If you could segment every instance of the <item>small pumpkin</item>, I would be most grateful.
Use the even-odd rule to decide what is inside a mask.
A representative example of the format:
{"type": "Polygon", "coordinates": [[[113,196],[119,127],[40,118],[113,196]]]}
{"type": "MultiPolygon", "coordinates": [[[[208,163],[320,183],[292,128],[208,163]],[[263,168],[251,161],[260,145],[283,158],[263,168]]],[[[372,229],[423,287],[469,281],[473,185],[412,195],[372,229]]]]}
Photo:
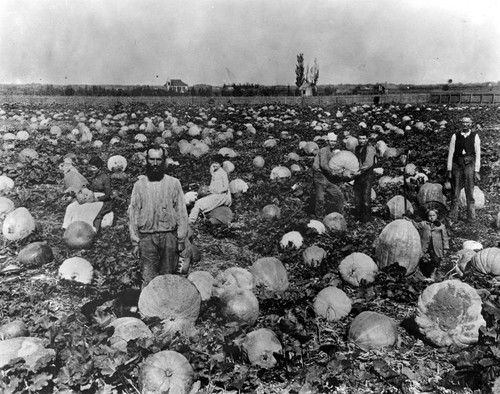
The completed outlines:
{"type": "MultiPolygon", "coordinates": [[[[477,186],[474,186],[473,192],[473,196],[475,203],[475,209],[479,210],[484,208],[485,206],[485,195],[483,191],[477,186]]],[[[467,202],[465,192],[466,191],[462,188],[460,192],[460,193],[458,201],[460,207],[462,208],[466,208],[467,206],[467,202]]]]}
{"type": "Polygon", "coordinates": [[[428,286],[419,297],[417,316],[415,320],[421,333],[425,335],[427,339],[437,346],[443,347],[453,345],[460,347],[465,347],[478,341],[480,327],[487,325],[481,314],[482,306],[481,298],[475,289],[469,285],[458,280],[446,280],[428,286]]]}
{"type": "Polygon", "coordinates": [[[494,247],[490,247],[479,251],[472,257],[471,262],[472,267],[477,271],[483,274],[491,275],[496,276],[500,276],[500,248],[494,247]]]}
{"type": "Polygon", "coordinates": [[[319,147],[317,143],[312,141],[309,141],[305,143],[302,148],[305,154],[309,156],[311,156],[316,155],[319,151],[319,147]]]}
{"type": "Polygon", "coordinates": [[[383,314],[371,311],[365,311],[357,315],[351,323],[349,327],[348,335],[348,339],[362,349],[366,351],[374,349],[381,349],[386,347],[390,347],[396,344],[398,336],[397,324],[393,319],[383,314]]]}
{"type": "Polygon", "coordinates": [[[269,204],[264,207],[261,212],[262,217],[266,219],[279,218],[281,214],[281,210],[277,205],[273,204],[269,204]]]}
{"type": "Polygon", "coordinates": [[[292,176],[290,169],[284,166],[279,165],[273,168],[270,175],[270,179],[272,180],[280,178],[288,178],[292,176]]]}
{"type": "Polygon", "coordinates": [[[313,307],[316,315],[331,321],[339,320],[346,316],[350,313],[352,306],[352,302],[345,292],[338,288],[333,286],[328,286],[320,291],[315,298],[313,307]]]}
{"type": "Polygon", "coordinates": [[[92,225],[84,221],[75,221],[71,223],[66,229],[63,236],[64,241],[67,246],[72,249],[88,249],[92,244],[94,240],[96,233],[92,225]]]}
{"type": "Polygon", "coordinates": [[[200,293],[202,301],[208,301],[212,296],[213,288],[215,281],[214,277],[207,271],[203,271],[195,271],[190,273],[187,278],[189,280],[194,284],[200,293]]]}
{"type": "Polygon", "coordinates": [[[257,168],[261,168],[264,167],[265,163],[265,161],[263,157],[261,156],[256,156],[253,160],[253,166],[257,168]]]}
{"type": "Polygon", "coordinates": [[[421,241],[419,233],[411,222],[403,219],[397,219],[386,225],[378,237],[375,243],[375,255],[379,268],[383,268],[392,264],[397,263],[406,269],[407,275],[411,275],[417,269],[420,258],[422,254],[421,245],[421,241]]]}
{"type": "Polygon", "coordinates": [[[238,288],[233,288],[225,291],[220,298],[218,312],[221,317],[227,322],[235,322],[241,325],[253,326],[256,322],[259,316],[259,304],[255,295],[249,290],[238,288]]]}
{"type": "Polygon", "coordinates": [[[229,289],[240,288],[248,290],[253,290],[255,286],[255,279],[252,273],[248,270],[244,268],[240,267],[230,267],[225,270],[219,273],[215,278],[213,290],[213,295],[217,297],[221,296],[225,291],[229,289]]]}
{"type": "Polygon", "coordinates": [[[338,268],[343,280],[355,287],[359,287],[362,281],[368,284],[374,282],[376,275],[378,271],[378,267],[371,257],[363,253],[354,252],[343,259],[338,268]]]}
{"type": "Polygon", "coordinates": [[[25,324],[22,320],[14,320],[10,322],[0,326],[0,340],[4,340],[12,338],[21,337],[25,337],[29,336],[29,332],[25,324]]]}
{"type": "Polygon", "coordinates": [[[286,269],[281,261],[274,257],[264,257],[255,261],[251,266],[250,271],[254,276],[256,284],[264,287],[264,288],[273,292],[283,292],[287,290],[289,286],[288,275],[286,269]]]}
{"type": "Polygon", "coordinates": [[[16,337],[0,341],[0,368],[2,368],[14,359],[20,358],[24,359],[27,367],[34,369],[41,360],[50,360],[55,355],[55,351],[53,349],[47,348],[45,346],[46,341],[39,338],[27,337],[16,337]]]}
{"type": "Polygon", "coordinates": [[[327,230],[332,231],[336,231],[342,233],[346,231],[347,229],[347,224],[345,219],[343,215],[337,212],[332,212],[327,215],[323,220],[323,222],[327,230]]]}
{"type": "Polygon", "coordinates": [[[288,248],[290,247],[296,249],[300,249],[302,246],[303,242],[303,238],[301,234],[297,231],[291,231],[285,234],[284,234],[280,242],[280,246],[283,248],[288,248]]]}
{"type": "Polygon", "coordinates": [[[307,225],[308,228],[310,228],[320,235],[325,233],[326,231],[326,227],[322,222],[318,220],[313,219],[309,221],[309,222],[307,225]]]}
{"type": "Polygon", "coordinates": [[[120,155],[114,155],[109,158],[107,162],[107,167],[109,171],[114,172],[124,171],[127,167],[127,162],[126,158],[120,155]]]}
{"type": "Polygon", "coordinates": [[[247,334],[242,344],[243,351],[251,365],[255,365],[267,369],[273,368],[278,363],[274,355],[275,354],[282,354],[283,350],[282,346],[274,331],[266,328],[261,328],[247,334]]]}
{"type": "Polygon", "coordinates": [[[316,245],[312,245],[305,249],[303,253],[303,259],[305,264],[310,267],[318,267],[326,257],[327,256],[327,252],[322,248],[316,245]]]}
{"type": "Polygon", "coordinates": [[[153,334],[146,324],[140,319],[133,317],[122,317],[113,321],[109,326],[114,328],[114,332],[110,339],[110,346],[121,351],[126,352],[127,350],[127,343],[131,340],[142,338],[152,338],[153,334]]]}
{"type": "Polygon", "coordinates": [[[160,393],[183,394],[189,394],[194,381],[194,371],[188,360],[181,354],[175,351],[169,350],[164,350],[147,357],[140,367],[138,382],[141,394],[156,394],[160,393]]]}
{"type": "Polygon", "coordinates": [[[18,261],[27,267],[39,267],[45,264],[50,263],[54,258],[52,248],[44,242],[35,242],[28,245],[21,250],[18,255],[18,261]]]}
{"type": "Polygon", "coordinates": [[[79,282],[83,284],[89,284],[92,282],[93,274],[93,268],[91,264],[87,260],[80,257],[73,257],[65,260],[59,268],[58,272],[60,277],[63,279],[79,282]]]}

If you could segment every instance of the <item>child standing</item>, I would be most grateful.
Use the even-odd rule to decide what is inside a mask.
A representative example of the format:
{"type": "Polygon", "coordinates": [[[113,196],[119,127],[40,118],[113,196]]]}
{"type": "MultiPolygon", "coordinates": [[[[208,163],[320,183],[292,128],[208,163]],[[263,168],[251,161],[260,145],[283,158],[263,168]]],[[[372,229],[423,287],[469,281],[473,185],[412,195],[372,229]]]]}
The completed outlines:
{"type": "Polygon", "coordinates": [[[411,220],[415,227],[420,232],[421,239],[422,253],[429,253],[430,261],[426,264],[422,264],[421,269],[422,273],[433,280],[435,280],[437,271],[442,259],[449,248],[449,240],[446,228],[438,219],[438,214],[436,210],[431,209],[427,211],[427,219],[417,223],[416,221],[411,220]]]}

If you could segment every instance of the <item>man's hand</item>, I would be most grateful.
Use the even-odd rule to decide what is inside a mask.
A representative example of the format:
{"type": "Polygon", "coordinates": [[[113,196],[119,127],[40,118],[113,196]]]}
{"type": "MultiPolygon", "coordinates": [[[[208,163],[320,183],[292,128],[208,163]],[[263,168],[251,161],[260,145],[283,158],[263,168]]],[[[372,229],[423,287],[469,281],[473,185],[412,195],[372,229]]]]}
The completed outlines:
{"type": "Polygon", "coordinates": [[[178,240],[177,245],[178,252],[180,252],[184,251],[185,247],[185,245],[184,241],[179,241],[178,240]]]}
{"type": "Polygon", "coordinates": [[[475,179],[478,183],[479,182],[481,181],[481,177],[479,172],[476,171],[475,174],[475,179]]]}
{"type": "Polygon", "coordinates": [[[132,249],[132,254],[135,258],[139,258],[140,256],[140,249],[139,245],[134,245],[132,249]]]}
{"type": "Polygon", "coordinates": [[[452,179],[452,171],[447,171],[447,179],[452,179]]]}

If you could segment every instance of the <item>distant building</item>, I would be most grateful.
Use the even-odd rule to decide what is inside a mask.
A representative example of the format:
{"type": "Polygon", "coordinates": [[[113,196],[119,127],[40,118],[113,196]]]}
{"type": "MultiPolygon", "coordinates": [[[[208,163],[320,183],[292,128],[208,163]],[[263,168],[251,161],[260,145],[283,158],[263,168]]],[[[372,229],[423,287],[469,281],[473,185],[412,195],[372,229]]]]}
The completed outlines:
{"type": "Polygon", "coordinates": [[[167,91],[171,91],[179,93],[187,93],[188,91],[188,85],[181,80],[179,79],[169,79],[164,86],[166,87],[167,91]]]}
{"type": "Polygon", "coordinates": [[[300,87],[299,89],[302,97],[306,97],[313,96],[314,94],[314,92],[315,86],[309,82],[305,81],[300,87]]]}

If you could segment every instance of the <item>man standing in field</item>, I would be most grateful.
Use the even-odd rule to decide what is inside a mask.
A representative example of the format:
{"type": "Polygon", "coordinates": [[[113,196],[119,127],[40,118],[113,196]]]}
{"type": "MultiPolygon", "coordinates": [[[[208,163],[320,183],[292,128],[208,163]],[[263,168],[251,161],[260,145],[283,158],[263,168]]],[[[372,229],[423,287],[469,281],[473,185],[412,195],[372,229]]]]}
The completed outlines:
{"type": "Polygon", "coordinates": [[[355,149],[355,154],[358,159],[360,167],[358,172],[355,174],[354,185],[353,185],[356,214],[358,219],[363,223],[371,221],[371,193],[374,176],[373,172],[373,168],[376,158],[376,148],[368,142],[368,135],[364,128],[358,134],[358,145],[355,149]]]}
{"type": "Polygon", "coordinates": [[[343,214],[344,206],[344,199],[342,191],[338,185],[336,184],[343,180],[334,175],[328,164],[333,155],[337,150],[337,135],[331,131],[327,136],[327,145],[319,150],[313,162],[313,180],[315,188],[315,215],[317,219],[322,220],[325,215],[325,196],[327,203],[331,205],[331,209],[326,213],[337,212],[343,214]]]}
{"type": "Polygon", "coordinates": [[[156,276],[162,274],[169,274],[175,272],[179,258],[179,253],[185,249],[185,240],[188,229],[188,218],[184,194],[179,180],[164,173],[165,168],[166,154],[162,147],[152,147],[146,151],[146,176],[140,176],[133,186],[129,209],[129,228],[131,241],[133,245],[132,255],[141,258],[141,264],[143,287],[149,283],[156,276]]]}
{"type": "Polygon", "coordinates": [[[479,135],[473,129],[473,121],[468,117],[462,118],[462,130],[453,134],[450,141],[447,165],[447,177],[451,180],[452,188],[452,194],[450,220],[455,222],[458,218],[458,202],[460,194],[462,188],[464,187],[467,204],[467,221],[472,222],[476,219],[474,193],[475,181],[480,181],[480,155],[481,155],[479,135]]]}

